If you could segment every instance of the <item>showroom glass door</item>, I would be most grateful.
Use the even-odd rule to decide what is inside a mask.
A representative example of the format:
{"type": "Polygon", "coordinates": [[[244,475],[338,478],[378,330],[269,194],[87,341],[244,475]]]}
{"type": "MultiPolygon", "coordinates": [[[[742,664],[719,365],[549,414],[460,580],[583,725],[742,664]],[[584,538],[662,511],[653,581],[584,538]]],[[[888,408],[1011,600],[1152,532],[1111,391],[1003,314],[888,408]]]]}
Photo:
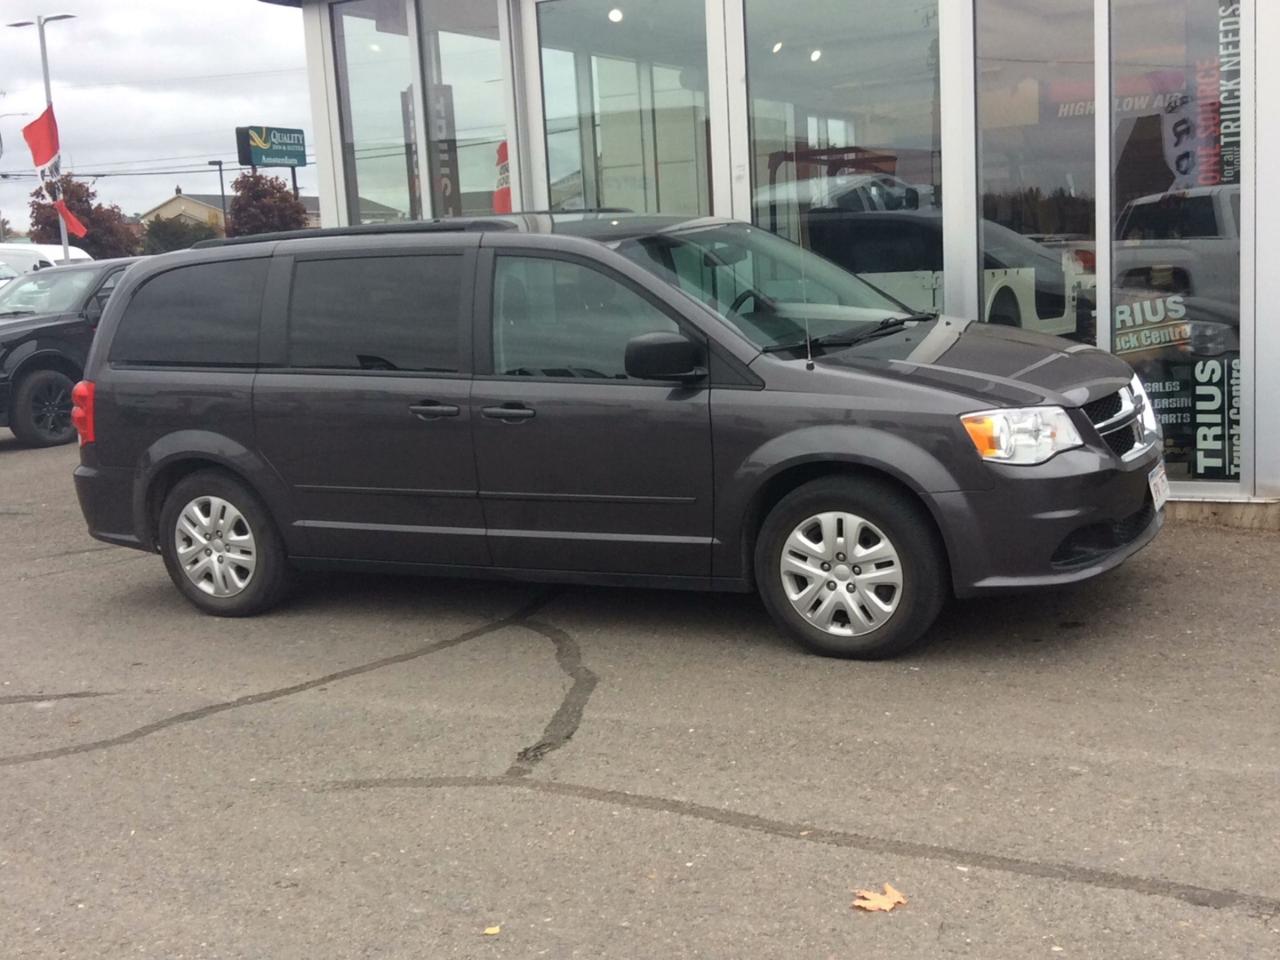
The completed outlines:
{"type": "Polygon", "coordinates": [[[527,86],[534,87],[529,113],[540,129],[528,131],[531,138],[540,138],[543,151],[533,160],[535,192],[550,210],[619,209],[638,212],[704,215],[713,211],[706,12],[699,0],[528,0],[522,5],[527,86]]]}
{"type": "Polygon", "coordinates": [[[1146,385],[1164,427],[1169,474],[1172,481],[1196,481],[1181,491],[1194,496],[1253,491],[1253,358],[1252,259],[1242,259],[1242,237],[1252,236],[1252,3],[1193,0],[1111,0],[1111,200],[1112,350],[1134,365],[1146,385]]]}

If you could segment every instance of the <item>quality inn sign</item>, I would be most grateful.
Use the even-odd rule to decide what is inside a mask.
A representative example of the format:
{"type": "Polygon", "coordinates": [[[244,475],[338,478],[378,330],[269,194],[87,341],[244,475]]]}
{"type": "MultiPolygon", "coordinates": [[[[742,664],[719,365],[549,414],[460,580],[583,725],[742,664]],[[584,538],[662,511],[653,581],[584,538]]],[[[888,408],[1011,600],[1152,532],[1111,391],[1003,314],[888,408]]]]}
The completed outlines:
{"type": "Polygon", "coordinates": [[[306,151],[304,131],[300,129],[265,126],[236,127],[236,137],[239,163],[243,166],[267,167],[276,166],[298,167],[306,165],[306,151]]]}

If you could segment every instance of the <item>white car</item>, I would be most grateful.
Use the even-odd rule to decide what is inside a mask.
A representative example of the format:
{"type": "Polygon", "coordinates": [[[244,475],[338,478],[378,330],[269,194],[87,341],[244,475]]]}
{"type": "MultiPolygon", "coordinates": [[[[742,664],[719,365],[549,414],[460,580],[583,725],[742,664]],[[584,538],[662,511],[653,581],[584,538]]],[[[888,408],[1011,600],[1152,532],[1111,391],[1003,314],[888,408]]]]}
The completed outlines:
{"type": "Polygon", "coordinates": [[[56,264],[63,264],[90,261],[94,259],[89,253],[82,249],[70,244],[67,249],[68,255],[64,260],[62,244],[33,244],[37,249],[56,264]]]}
{"type": "Polygon", "coordinates": [[[2,287],[12,280],[18,277],[19,273],[2,261],[0,261],[0,287],[2,287]]]}
{"type": "MultiPolygon", "coordinates": [[[[810,249],[851,271],[915,310],[935,311],[941,308],[943,272],[942,216],[934,209],[854,213],[828,209],[813,209],[804,218],[810,249]]],[[[1094,335],[1094,277],[1071,250],[1049,248],[992,221],[982,221],[983,256],[984,320],[1049,334],[1091,340],[1094,335]]]]}
{"type": "Polygon", "coordinates": [[[6,243],[0,245],[0,261],[19,274],[29,273],[41,269],[54,266],[55,262],[38,245],[29,243],[6,243]]]}

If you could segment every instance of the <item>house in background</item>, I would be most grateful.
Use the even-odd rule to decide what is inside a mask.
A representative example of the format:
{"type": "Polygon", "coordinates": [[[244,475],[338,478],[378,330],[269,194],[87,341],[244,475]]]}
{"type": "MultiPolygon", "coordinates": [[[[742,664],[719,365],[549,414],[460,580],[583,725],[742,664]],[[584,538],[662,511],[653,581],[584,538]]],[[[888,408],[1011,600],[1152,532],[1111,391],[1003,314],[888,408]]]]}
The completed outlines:
{"type": "MultiPolygon", "coordinates": [[[[209,226],[220,236],[225,233],[221,196],[217,194],[196,194],[184,193],[181,187],[177,186],[173,195],[160,204],[139,215],[137,220],[144,225],[158,219],[171,219],[177,217],[187,222],[209,226]]],[[[402,215],[392,208],[361,197],[360,202],[362,214],[368,222],[388,222],[403,219],[402,215]]],[[[320,202],[317,196],[301,195],[299,198],[306,210],[308,228],[320,227],[320,202]]],[[[232,197],[228,194],[227,203],[229,210],[232,197]]]]}

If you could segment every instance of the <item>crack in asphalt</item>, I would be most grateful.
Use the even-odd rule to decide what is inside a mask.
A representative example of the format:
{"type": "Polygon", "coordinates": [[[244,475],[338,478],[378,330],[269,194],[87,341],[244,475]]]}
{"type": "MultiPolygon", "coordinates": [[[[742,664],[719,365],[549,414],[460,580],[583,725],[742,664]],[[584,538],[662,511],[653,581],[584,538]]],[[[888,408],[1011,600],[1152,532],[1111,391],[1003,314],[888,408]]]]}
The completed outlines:
{"type": "Polygon", "coordinates": [[[513,765],[507,771],[507,777],[526,777],[538,762],[548,754],[563,747],[575,734],[581,722],[585,707],[598,681],[597,675],[584,665],[580,645],[569,633],[549,623],[528,619],[521,623],[522,627],[549,639],[554,644],[556,660],[560,668],[573,681],[562,702],[545,727],[542,737],[535,743],[520,750],[513,765]]]}
{"type": "Polygon", "coordinates": [[[1265,915],[1280,912],[1280,899],[1226,889],[1218,889],[1068,864],[1036,861],[945,846],[883,837],[778,820],[688,801],[508,774],[501,776],[451,776],[364,779],[332,782],[320,785],[322,793],[386,789],[506,788],[531,791],[686,817],[733,828],[785,839],[913,859],[932,860],[1012,874],[1174,899],[1199,907],[1216,909],[1241,908],[1265,915]]]}
{"type": "Polygon", "coordinates": [[[371,672],[387,666],[409,662],[453,647],[504,628],[521,624],[554,598],[557,591],[543,593],[511,614],[471,629],[453,637],[420,646],[403,652],[285,687],[253,694],[176,714],[116,736],[89,742],[4,757],[0,757],[0,767],[7,767],[103,750],[127,744],[178,725],[194,722],[227,711],[281,699],[324,685],[371,672]]]}
{"type": "Polygon", "coordinates": [[[0,696],[0,706],[8,705],[54,701],[72,699],[83,699],[109,696],[114,695],[110,693],[86,691],[49,694],[25,694],[0,696]]]}

